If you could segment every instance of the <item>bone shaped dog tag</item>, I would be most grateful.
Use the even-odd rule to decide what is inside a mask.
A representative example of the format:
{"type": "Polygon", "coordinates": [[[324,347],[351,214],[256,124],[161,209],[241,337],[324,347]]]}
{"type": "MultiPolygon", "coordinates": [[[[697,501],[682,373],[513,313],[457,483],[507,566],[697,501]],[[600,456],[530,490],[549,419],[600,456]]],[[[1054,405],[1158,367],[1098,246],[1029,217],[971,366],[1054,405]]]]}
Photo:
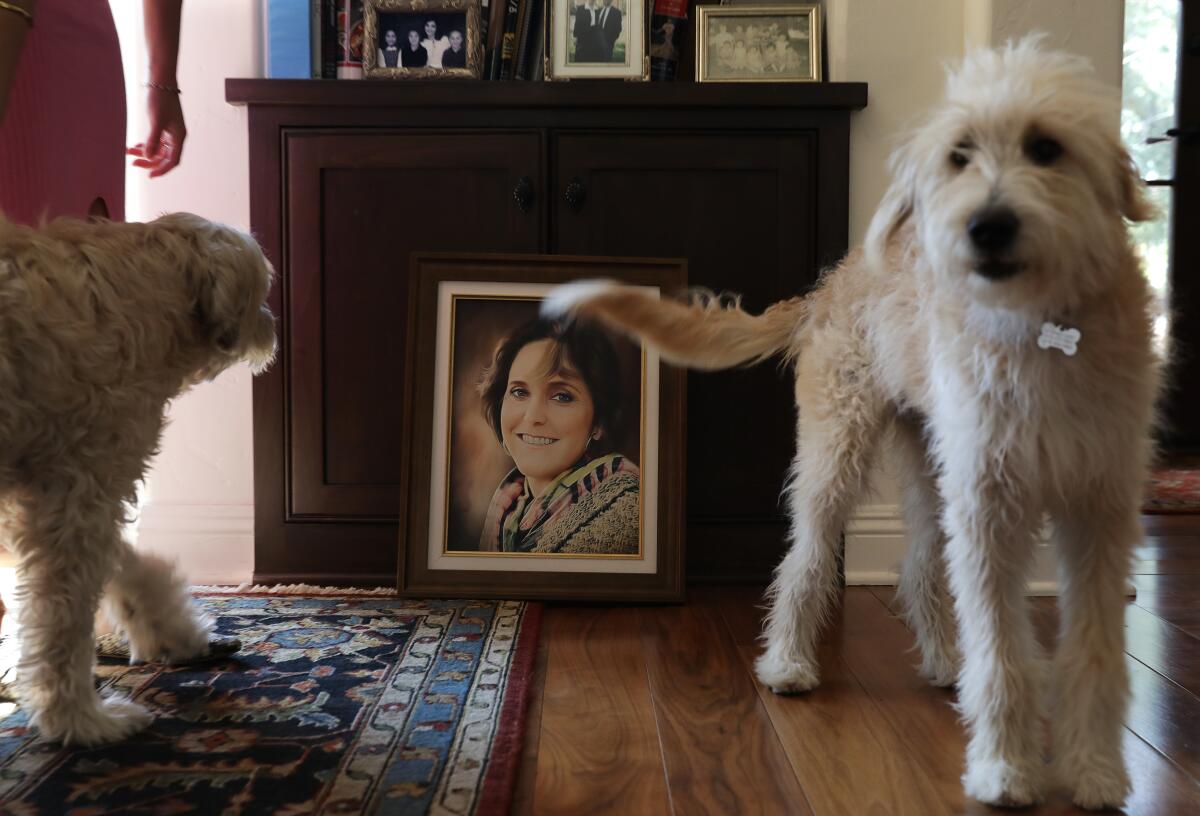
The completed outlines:
{"type": "Polygon", "coordinates": [[[1037,342],[1038,346],[1043,349],[1056,348],[1068,356],[1076,355],[1078,342],[1081,337],[1080,331],[1073,328],[1064,328],[1046,321],[1042,326],[1037,342]]]}

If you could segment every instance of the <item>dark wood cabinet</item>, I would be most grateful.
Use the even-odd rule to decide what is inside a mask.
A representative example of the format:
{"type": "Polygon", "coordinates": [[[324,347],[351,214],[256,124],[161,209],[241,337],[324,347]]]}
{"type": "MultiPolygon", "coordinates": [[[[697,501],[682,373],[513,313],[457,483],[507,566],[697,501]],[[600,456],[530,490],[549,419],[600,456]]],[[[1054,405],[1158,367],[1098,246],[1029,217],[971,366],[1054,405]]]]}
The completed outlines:
{"type": "MultiPolygon", "coordinates": [[[[688,258],[691,285],[740,294],[748,309],[757,311],[810,285],[815,272],[812,165],[816,158],[812,133],[760,134],[738,131],[690,134],[560,134],[554,139],[556,184],[561,190],[573,180],[587,192],[583,204],[573,209],[561,195],[556,205],[555,251],[569,254],[688,258]]],[[[688,377],[688,517],[693,522],[777,516],[780,477],[790,463],[790,446],[766,441],[790,439],[794,412],[789,386],[771,365],[720,374],[694,373],[688,377]]]]}
{"type": "MultiPolygon", "coordinates": [[[[280,273],[272,304],[280,318],[281,353],[278,363],[254,384],[256,527],[255,580],[387,585],[395,576],[409,258],[411,251],[481,251],[687,258],[691,284],[740,294],[751,311],[803,291],[846,249],[849,113],[867,102],[862,84],[725,86],[678,83],[424,83],[228,80],[227,100],[249,106],[252,228],[280,273]]],[[[791,454],[794,417],[788,377],[774,365],[688,377],[688,574],[696,580],[763,576],[779,558],[786,528],[778,498],[791,454]]]]}
{"type": "Polygon", "coordinates": [[[514,204],[513,190],[525,179],[534,191],[541,185],[542,148],[539,132],[490,133],[375,131],[330,132],[302,130],[285,134],[287,200],[288,375],[290,489],[288,516],[295,519],[327,517],[391,519],[396,515],[401,440],[397,417],[404,375],[404,316],[407,311],[407,259],[413,250],[540,251],[543,245],[542,219],[514,204]],[[471,218],[473,211],[494,214],[488,218],[471,218]]]}

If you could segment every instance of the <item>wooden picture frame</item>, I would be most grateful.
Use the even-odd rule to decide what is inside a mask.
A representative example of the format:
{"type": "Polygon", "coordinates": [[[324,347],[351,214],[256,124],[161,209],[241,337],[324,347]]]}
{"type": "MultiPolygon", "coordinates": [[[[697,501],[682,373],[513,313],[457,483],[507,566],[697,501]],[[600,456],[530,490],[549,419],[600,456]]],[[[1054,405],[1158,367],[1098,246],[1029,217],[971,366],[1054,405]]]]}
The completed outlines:
{"type": "Polygon", "coordinates": [[[363,0],[363,73],[365,77],[394,79],[481,78],[483,62],[481,0],[363,0]],[[420,65],[406,63],[409,53],[420,57],[420,65]]]}
{"type": "Polygon", "coordinates": [[[695,81],[703,82],[820,82],[822,77],[822,22],[820,6],[815,4],[785,5],[759,3],[754,5],[698,6],[695,36],[695,81]]]}
{"type": "MultiPolygon", "coordinates": [[[[654,0],[608,0],[610,7],[620,13],[621,34],[614,42],[602,34],[600,20],[606,6],[604,0],[545,0],[549,12],[545,32],[544,78],[547,82],[580,79],[620,79],[628,81],[649,81],[650,63],[648,37],[649,6],[654,0]],[[580,39],[576,37],[576,9],[587,13],[595,21],[596,41],[589,46],[589,56],[578,59],[580,39]]],[[[613,13],[610,9],[604,20],[606,26],[613,13]]]]}
{"type": "Polygon", "coordinates": [[[414,253],[411,263],[400,534],[397,585],[400,594],[417,597],[459,597],[668,602],[682,600],[684,588],[685,379],[682,370],[661,364],[656,351],[593,324],[572,324],[567,333],[546,340],[537,314],[541,298],[556,285],[580,279],[607,278],[654,288],[665,297],[686,287],[686,261],[527,255],[414,253]]]}

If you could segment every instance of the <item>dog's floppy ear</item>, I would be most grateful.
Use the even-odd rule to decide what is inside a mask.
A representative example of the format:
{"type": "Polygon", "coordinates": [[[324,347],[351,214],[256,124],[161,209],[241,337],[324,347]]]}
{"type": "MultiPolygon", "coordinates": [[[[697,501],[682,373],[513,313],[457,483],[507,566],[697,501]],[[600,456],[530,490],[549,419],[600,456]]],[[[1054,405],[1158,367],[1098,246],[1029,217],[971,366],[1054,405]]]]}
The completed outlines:
{"type": "Polygon", "coordinates": [[[868,262],[877,268],[884,263],[887,248],[896,234],[914,213],[916,205],[916,181],[918,173],[914,156],[915,134],[891,156],[890,163],[893,179],[872,219],[865,240],[865,250],[868,262]]]}
{"type": "Polygon", "coordinates": [[[1134,162],[1126,149],[1119,146],[1117,150],[1117,171],[1119,183],[1119,204],[1122,215],[1131,221],[1138,222],[1152,220],[1157,214],[1145,191],[1146,187],[1134,162]]]}
{"type": "Polygon", "coordinates": [[[216,282],[211,274],[207,280],[200,282],[201,289],[196,300],[195,312],[196,320],[210,339],[214,347],[225,353],[232,352],[237,345],[240,334],[240,321],[233,320],[228,316],[223,316],[216,295],[216,282]]]}
{"type": "Polygon", "coordinates": [[[257,268],[259,255],[257,247],[235,230],[188,213],[175,213],[160,217],[150,225],[159,230],[160,241],[171,247],[177,259],[176,264],[186,279],[192,301],[192,315],[201,336],[215,349],[224,353],[232,352],[238,345],[248,305],[253,293],[249,290],[258,275],[246,272],[247,267],[257,268]]]}
{"type": "Polygon", "coordinates": [[[204,334],[213,348],[224,354],[232,353],[253,338],[242,338],[242,332],[252,330],[247,324],[247,314],[253,314],[254,287],[260,276],[260,257],[256,246],[250,245],[242,235],[230,229],[219,227],[206,236],[208,240],[198,264],[194,268],[195,315],[204,334]]]}

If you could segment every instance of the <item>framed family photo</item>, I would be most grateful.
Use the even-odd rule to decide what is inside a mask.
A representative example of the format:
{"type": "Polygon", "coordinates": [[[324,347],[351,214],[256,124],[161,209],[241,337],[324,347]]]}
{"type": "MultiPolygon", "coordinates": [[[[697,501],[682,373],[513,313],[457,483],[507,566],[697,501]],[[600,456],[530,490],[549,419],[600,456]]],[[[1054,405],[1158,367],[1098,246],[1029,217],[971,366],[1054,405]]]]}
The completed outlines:
{"type": "Polygon", "coordinates": [[[402,594],[445,597],[493,597],[592,600],[671,601],[683,598],[684,380],[681,370],[661,365],[656,352],[591,321],[543,318],[540,304],[555,285],[586,278],[612,278],[666,295],[686,285],[685,261],[415,253],[411,269],[409,355],[406,379],[405,458],[398,588],[402,594]]]}
{"type": "Polygon", "coordinates": [[[649,56],[647,50],[647,0],[546,0],[550,12],[546,32],[545,78],[549,81],[575,79],[602,78],[644,81],[649,79],[649,56]]]}
{"type": "Polygon", "coordinates": [[[697,6],[696,49],[696,82],[815,82],[821,80],[821,18],[819,5],[774,5],[761,3],[752,5],[697,6]]]}
{"type": "Polygon", "coordinates": [[[481,78],[483,55],[481,0],[363,0],[363,74],[368,77],[404,79],[409,78],[481,78]]]}

